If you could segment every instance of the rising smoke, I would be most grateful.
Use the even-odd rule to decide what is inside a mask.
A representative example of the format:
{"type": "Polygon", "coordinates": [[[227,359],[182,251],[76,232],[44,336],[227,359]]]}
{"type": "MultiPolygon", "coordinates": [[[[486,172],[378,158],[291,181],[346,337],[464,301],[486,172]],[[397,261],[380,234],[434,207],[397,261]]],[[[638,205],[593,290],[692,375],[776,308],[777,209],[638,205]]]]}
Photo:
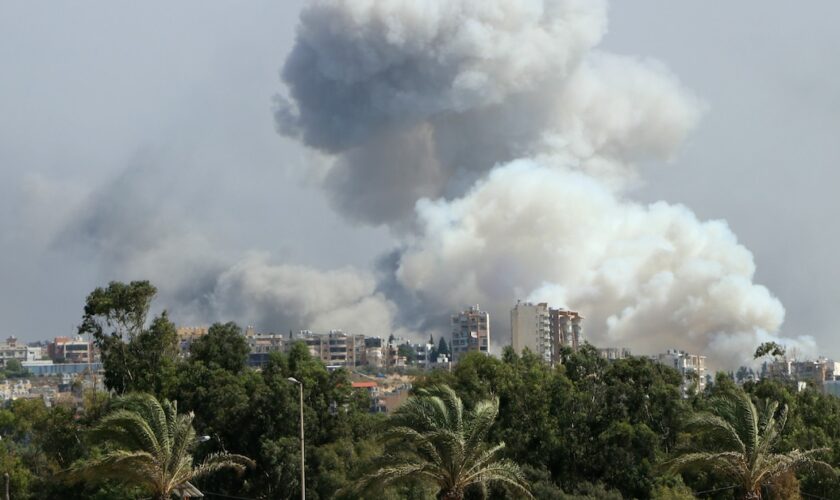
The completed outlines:
{"type": "MultiPolygon", "coordinates": [[[[276,129],[333,158],[322,184],[335,208],[352,221],[388,225],[404,242],[389,258],[375,291],[369,281],[339,309],[348,321],[365,294],[376,303],[382,319],[410,329],[429,329],[428,318],[442,318],[449,309],[478,302],[492,312],[497,340],[507,333],[507,312],[516,298],[530,298],[581,310],[586,317],[589,338],[597,344],[626,345],[645,352],[675,346],[708,353],[724,364],[734,364],[758,342],[776,336],[784,317],[783,305],[754,280],[753,258],[722,221],[701,222],[687,207],[659,202],[646,207],[630,200],[627,189],[636,178],[635,163],[645,160],[669,160],[701,115],[703,105],[658,62],[605,53],[595,49],[607,27],[605,2],[590,0],[479,0],[377,1],[315,0],[301,14],[297,41],[281,72],[289,94],[276,100],[276,129]]],[[[288,294],[261,280],[256,280],[263,297],[288,294]]],[[[807,350],[812,339],[785,340],[807,350]]]]}
{"type": "MultiPolygon", "coordinates": [[[[607,29],[606,3],[598,0],[313,0],[301,15],[297,41],[281,72],[288,93],[275,99],[276,130],[305,144],[327,159],[325,174],[319,164],[317,177],[335,210],[354,223],[387,226],[399,242],[397,248],[384,249],[376,270],[345,268],[326,271],[289,263],[261,252],[240,258],[222,250],[225,244],[191,225],[162,182],[150,181],[149,161],[133,165],[78,206],[57,245],[95,253],[107,279],[150,279],[161,289],[161,299],[183,323],[233,320],[270,331],[343,329],[375,336],[446,334],[451,310],[475,303],[490,311],[496,345],[506,343],[509,309],[517,299],[543,300],[584,313],[587,338],[597,345],[628,346],[641,353],[676,347],[706,353],[721,366],[734,366],[760,342],[778,338],[785,310],[766,288],[754,283],[754,260],[723,221],[700,221],[687,207],[661,202],[645,206],[631,199],[639,161],[670,161],[703,112],[702,103],[657,61],[609,54],[595,48],[607,29]]],[[[808,353],[812,338],[784,338],[782,342],[808,353]]],[[[172,164],[164,180],[179,170],[172,164]]]]}

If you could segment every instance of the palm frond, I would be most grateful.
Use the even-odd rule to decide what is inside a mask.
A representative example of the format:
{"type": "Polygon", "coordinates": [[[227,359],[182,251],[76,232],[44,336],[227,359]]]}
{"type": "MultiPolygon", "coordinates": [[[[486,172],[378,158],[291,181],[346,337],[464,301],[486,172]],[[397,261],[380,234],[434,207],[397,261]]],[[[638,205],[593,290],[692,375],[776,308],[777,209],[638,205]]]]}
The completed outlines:
{"type": "Polygon", "coordinates": [[[719,445],[722,450],[737,451],[743,453],[747,453],[747,449],[745,444],[740,437],[736,428],[722,417],[708,413],[699,413],[690,417],[686,424],[686,428],[711,437],[719,445]]]}
{"type": "Polygon", "coordinates": [[[747,466],[745,462],[743,454],[736,452],[695,452],[681,455],[664,464],[673,473],[702,469],[712,470],[736,479],[741,477],[747,466]]]}
{"type": "Polygon", "coordinates": [[[519,466],[510,460],[504,459],[485,466],[465,478],[465,487],[471,484],[480,483],[484,484],[488,483],[499,482],[511,487],[519,492],[524,494],[529,498],[533,498],[527,483],[519,466]]]}
{"type": "Polygon", "coordinates": [[[224,469],[231,469],[241,474],[246,468],[255,467],[255,462],[249,458],[242,455],[226,453],[216,453],[210,455],[197,467],[193,470],[190,479],[200,478],[224,469]]]}

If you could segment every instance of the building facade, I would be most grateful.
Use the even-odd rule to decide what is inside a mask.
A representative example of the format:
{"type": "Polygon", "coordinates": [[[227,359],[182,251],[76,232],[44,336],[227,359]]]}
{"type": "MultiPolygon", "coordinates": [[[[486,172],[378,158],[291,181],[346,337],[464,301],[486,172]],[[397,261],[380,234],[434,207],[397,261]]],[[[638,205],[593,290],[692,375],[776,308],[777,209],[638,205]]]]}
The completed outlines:
{"type": "Polygon", "coordinates": [[[632,354],[631,350],[628,348],[610,347],[604,348],[597,348],[598,354],[603,358],[609,361],[615,361],[623,359],[630,358],[632,354]]]}
{"type": "Polygon", "coordinates": [[[673,368],[680,372],[683,377],[683,382],[681,386],[682,393],[684,397],[689,396],[692,391],[701,392],[705,389],[707,380],[706,360],[706,356],[686,353],[685,351],[672,349],[651,357],[653,361],[673,368]]]}
{"type": "Polygon", "coordinates": [[[80,336],[72,337],[61,336],[55,337],[53,341],[48,343],[47,348],[47,355],[51,360],[61,363],[87,363],[95,360],[95,352],[91,343],[80,336]]]}
{"type": "Polygon", "coordinates": [[[481,311],[477,304],[451,317],[452,328],[450,348],[454,361],[458,361],[462,356],[469,352],[479,352],[489,354],[490,336],[490,324],[489,313],[481,311]]]}
{"type": "Polygon", "coordinates": [[[536,304],[519,301],[511,311],[511,344],[515,352],[521,355],[526,348],[548,362],[552,361],[550,316],[548,303],[540,303],[536,304]]]}
{"type": "Polygon", "coordinates": [[[5,368],[10,360],[16,360],[22,363],[27,360],[28,348],[26,344],[21,342],[14,336],[9,336],[4,343],[0,343],[0,367],[5,368]]]}
{"type": "Polygon", "coordinates": [[[305,342],[312,356],[318,358],[329,368],[346,367],[350,368],[366,364],[366,345],[364,335],[349,334],[339,330],[332,330],[326,334],[317,334],[304,329],[293,340],[305,342]]]}
{"type": "Polygon", "coordinates": [[[581,344],[582,332],[582,322],[583,318],[578,312],[561,309],[549,308],[549,316],[552,356],[552,361],[556,363],[560,362],[561,347],[567,347],[574,351],[578,350],[581,344]]]}

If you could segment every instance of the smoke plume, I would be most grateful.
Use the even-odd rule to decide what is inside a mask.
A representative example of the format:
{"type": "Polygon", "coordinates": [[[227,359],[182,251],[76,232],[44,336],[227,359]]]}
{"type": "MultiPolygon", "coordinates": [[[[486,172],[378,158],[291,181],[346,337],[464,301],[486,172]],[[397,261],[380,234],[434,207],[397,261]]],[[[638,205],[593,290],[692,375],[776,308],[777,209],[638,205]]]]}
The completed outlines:
{"type": "MultiPolygon", "coordinates": [[[[479,0],[377,1],[315,0],[301,14],[297,40],[281,72],[289,94],[276,97],[275,118],[279,133],[299,139],[332,159],[322,184],[335,208],[352,221],[390,226],[403,244],[388,257],[376,289],[367,277],[331,275],[324,284],[348,283],[348,297],[335,300],[339,317],[347,320],[372,300],[376,320],[411,328],[430,328],[428,321],[466,304],[478,303],[491,310],[497,343],[505,343],[508,310],[517,298],[531,298],[582,311],[590,339],[596,344],[629,346],[642,352],[677,347],[708,354],[722,364],[735,364],[759,341],[777,337],[785,310],[766,288],[753,282],[755,267],[751,253],[739,243],[724,221],[700,221],[687,207],[660,202],[645,206],[630,200],[627,189],[636,179],[635,163],[645,160],[670,160],[701,115],[703,105],[659,62],[601,52],[596,47],[607,27],[605,2],[590,0],[479,0]]],[[[299,280],[294,269],[280,267],[266,277],[239,270],[220,280],[224,291],[246,276],[276,302],[290,301],[282,282],[299,280]]],[[[812,339],[785,340],[808,350],[812,339]]]]}

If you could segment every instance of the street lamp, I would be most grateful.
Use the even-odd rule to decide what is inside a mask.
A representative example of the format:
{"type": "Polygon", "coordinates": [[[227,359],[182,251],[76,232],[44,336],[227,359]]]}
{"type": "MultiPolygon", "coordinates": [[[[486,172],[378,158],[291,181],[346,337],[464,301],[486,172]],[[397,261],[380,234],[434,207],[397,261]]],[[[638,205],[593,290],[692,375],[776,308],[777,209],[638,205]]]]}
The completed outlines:
{"type": "Polygon", "coordinates": [[[300,431],[301,453],[301,500],[305,500],[305,468],[304,445],[304,417],[303,394],[303,383],[293,377],[288,377],[287,380],[299,386],[300,402],[300,431]]]}

